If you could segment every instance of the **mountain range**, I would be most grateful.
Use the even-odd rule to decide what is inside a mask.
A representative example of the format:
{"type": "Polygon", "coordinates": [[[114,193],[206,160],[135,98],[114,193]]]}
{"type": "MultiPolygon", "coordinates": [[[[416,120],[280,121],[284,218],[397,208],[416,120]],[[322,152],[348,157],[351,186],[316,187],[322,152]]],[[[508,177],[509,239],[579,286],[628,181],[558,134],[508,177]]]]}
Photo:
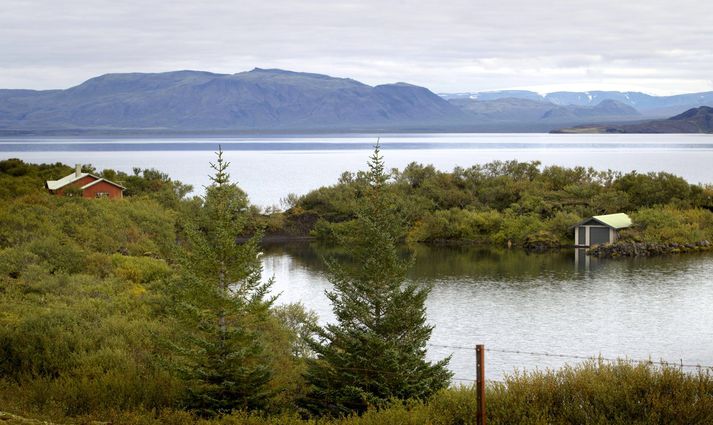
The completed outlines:
{"type": "Polygon", "coordinates": [[[191,71],[144,74],[139,73],[102,75],[66,90],[33,91],[27,90],[0,90],[0,128],[64,129],[69,128],[113,129],[177,129],[182,130],[239,129],[249,130],[272,129],[304,129],[394,126],[414,124],[448,124],[465,118],[465,113],[442,98],[424,88],[402,83],[382,85],[372,87],[350,79],[329,77],[324,75],[272,70],[255,69],[251,71],[230,75],[191,71]]]}
{"type": "Polygon", "coordinates": [[[104,131],[345,131],[546,131],[589,123],[617,123],[671,115],[702,104],[713,105],[713,92],[661,97],[631,92],[561,92],[544,95],[528,91],[511,91],[447,94],[437,95],[426,88],[404,83],[371,86],[351,79],[273,69],[256,69],[235,74],[220,74],[198,71],[108,74],[93,78],[77,86],[62,90],[0,90],[0,133],[46,132],[79,130],[104,131]]]}
{"type": "Polygon", "coordinates": [[[615,101],[634,108],[643,115],[650,117],[668,117],[698,106],[713,105],[713,91],[669,96],[655,96],[639,92],[599,91],[579,92],[567,92],[563,91],[550,93],[543,95],[532,91],[516,90],[464,93],[445,93],[440,96],[450,101],[467,99],[478,101],[495,101],[505,99],[522,99],[549,104],[563,106],[594,106],[604,101],[615,101]]]}

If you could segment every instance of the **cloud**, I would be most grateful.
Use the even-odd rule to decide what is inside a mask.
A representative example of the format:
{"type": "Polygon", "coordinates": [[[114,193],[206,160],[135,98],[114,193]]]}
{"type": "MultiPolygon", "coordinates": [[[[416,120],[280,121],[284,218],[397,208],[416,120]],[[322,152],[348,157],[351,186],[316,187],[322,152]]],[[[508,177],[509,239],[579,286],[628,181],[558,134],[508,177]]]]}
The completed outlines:
{"type": "Polygon", "coordinates": [[[0,17],[0,87],[25,88],[65,88],[102,73],[138,71],[151,72],[191,68],[231,74],[256,67],[277,67],[349,77],[373,84],[405,80],[443,92],[552,85],[582,89],[605,86],[619,90],[646,82],[649,91],[663,93],[708,89],[713,60],[710,45],[713,27],[709,24],[713,3],[687,0],[562,0],[538,2],[527,0],[471,1],[453,0],[354,1],[254,0],[170,1],[136,0],[4,0],[4,10],[0,17]]]}

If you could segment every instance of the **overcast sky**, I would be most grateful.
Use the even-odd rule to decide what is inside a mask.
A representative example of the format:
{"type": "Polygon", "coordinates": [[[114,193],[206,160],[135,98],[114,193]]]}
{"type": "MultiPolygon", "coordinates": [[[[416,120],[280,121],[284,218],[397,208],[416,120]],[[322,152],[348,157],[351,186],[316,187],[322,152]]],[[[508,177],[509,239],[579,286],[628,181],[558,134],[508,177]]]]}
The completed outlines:
{"type": "Polygon", "coordinates": [[[242,0],[1,0],[0,21],[0,88],[68,88],[96,75],[114,72],[153,72],[188,69],[235,73],[259,67],[323,73],[375,84],[402,81],[425,86],[437,92],[475,91],[525,87],[542,92],[558,90],[636,90],[659,94],[713,90],[713,2],[704,0],[469,0],[412,1],[366,0],[356,1],[242,0]]]}

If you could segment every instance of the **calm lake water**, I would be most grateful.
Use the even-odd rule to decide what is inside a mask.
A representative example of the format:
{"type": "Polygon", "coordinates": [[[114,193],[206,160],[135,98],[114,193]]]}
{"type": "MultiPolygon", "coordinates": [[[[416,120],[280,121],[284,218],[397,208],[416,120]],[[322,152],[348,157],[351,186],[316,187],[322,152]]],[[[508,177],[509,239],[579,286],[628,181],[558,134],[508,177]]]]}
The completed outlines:
{"type": "MultiPolygon", "coordinates": [[[[689,364],[713,365],[713,255],[685,255],[665,258],[576,262],[574,250],[545,254],[528,254],[519,250],[487,250],[469,247],[433,247],[419,246],[416,251],[416,262],[408,278],[420,283],[434,285],[426,305],[429,322],[435,326],[428,350],[429,359],[435,360],[453,354],[450,365],[459,383],[475,378],[473,347],[480,342],[495,350],[539,352],[579,356],[621,357],[689,364]]],[[[274,293],[280,293],[279,303],[299,302],[317,313],[323,323],[334,319],[325,291],[331,289],[321,258],[330,253],[311,244],[288,244],[266,248],[263,259],[264,277],[275,276],[274,293]]],[[[515,370],[556,368],[566,363],[578,363],[580,359],[492,351],[486,353],[486,376],[494,381],[515,370]]]]}
{"type": "MultiPolygon", "coordinates": [[[[528,255],[520,251],[485,251],[476,249],[420,247],[410,278],[434,287],[427,304],[429,321],[435,326],[428,354],[432,360],[453,354],[451,367],[459,380],[474,379],[474,344],[481,343],[494,350],[542,352],[580,356],[627,357],[713,365],[713,256],[695,255],[655,259],[576,262],[574,252],[528,255]]],[[[130,172],[133,167],[156,168],[194,187],[199,194],[211,171],[208,164],[220,143],[231,165],[230,174],[259,206],[277,205],[289,192],[303,194],[320,186],[334,184],[343,171],[363,170],[377,135],[196,139],[70,139],[58,138],[28,139],[0,139],[0,158],[16,157],[31,162],[90,163],[100,169],[109,168],[130,172]]],[[[539,134],[464,134],[398,135],[380,135],[387,166],[401,168],[413,161],[431,164],[443,170],[500,160],[540,160],[544,165],[585,166],[623,171],[668,171],[682,176],[692,182],[713,183],[713,135],[561,135],[539,134]]],[[[264,257],[265,276],[274,275],[281,302],[300,302],[317,313],[323,322],[333,319],[324,291],[330,288],[320,260],[322,253],[309,245],[288,245],[269,248],[264,257]]],[[[488,378],[498,379],[515,369],[553,368],[578,359],[489,351],[486,356],[488,378]]]]}
{"type": "MultiPolygon", "coordinates": [[[[136,139],[0,138],[0,158],[16,157],[32,162],[91,163],[100,169],[109,168],[130,172],[133,167],[147,168],[154,167],[166,172],[173,178],[194,185],[198,194],[208,182],[207,176],[211,173],[208,163],[215,158],[213,153],[221,143],[231,164],[231,175],[249,195],[253,203],[264,206],[277,205],[289,193],[303,194],[318,187],[335,183],[342,172],[365,169],[367,159],[377,136],[365,134],[346,136],[322,136],[185,139],[136,139]]],[[[380,135],[387,166],[401,168],[414,161],[433,165],[440,169],[450,171],[456,166],[466,167],[495,160],[538,160],[547,165],[582,166],[623,171],[668,171],[682,176],[692,182],[713,183],[713,135],[571,135],[531,134],[390,134],[380,135]]]]}

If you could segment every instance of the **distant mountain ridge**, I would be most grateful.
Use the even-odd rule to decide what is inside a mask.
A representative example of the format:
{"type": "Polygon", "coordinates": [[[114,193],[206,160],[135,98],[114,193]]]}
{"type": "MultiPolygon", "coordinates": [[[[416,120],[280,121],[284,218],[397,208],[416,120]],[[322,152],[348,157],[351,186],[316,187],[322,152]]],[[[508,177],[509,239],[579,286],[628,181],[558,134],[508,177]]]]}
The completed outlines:
{"type": "Polygon", "coordinates": [[[611,120],[615,121],[640,119],[641,114],[635,108],[614,100],[604,100],[594,105],[557,105],[547,101],[508,97],[485,100],[466,98],[460,98],[450,99],[449,102],[474,116],[483,120],[494,120],[503,122],[514,121],[555,123],[560,122],[575,122],[585,120],[611,120]]]}
{"type": "Polygon", "coordinates": [[[713,92],[660,97],[631,92],[558,92],[545,95],[523,90],[437,95],[426,88],[404,83],[371,86],[352,79],[274,69],[255,69],[230,75],[188,70],[159,73],[137,73],[105,74],[65,90],[0,90],[0,134],[32,134],[74,132],[232,132],[293,132],[436,131],[517,132],[541,132],[588,123],[613,123],[637,121],[658,116],[663,111],[683,112],[691,104],[713,104],[713,92]]]}
{"type": "Polygon", "coordinates": [[[607,125],[608,126],[596,125],[586,125],[570,128],[561,129],[553,131],[555,133],[713,133],[713,107],[702,106],[697,108],[693,108],[683,113],[667,119],[657,120],[651,120],[633,124],[607,125]]]}
{"type": "Polygon", "coordinates": [[[613,117],[639,117],[641,114],[637,109],[622,102],[610,99],[606,99],[594,105],[587,105],[583,106],[577,105],[560,105],[548,111],[542,118],[566,117],[587,118],[596,117],[600,118],[613,117]]]}
{"type": "Polygon", "coordinates": [[[485,100],[489,101],[508,98],[524,99],[549,103],[562,106],[594,106],[606,100],[613,100],[634,108],[642,114],[651,116],[656,115],[666,117],[699,106],[713,105],[713,91],[667,96],[654,96],[639,92],[599,91],[577,92],[568,92],[564,91],[541,94],[532,91],[518,90],[463,93],[443,93],[439,95],[448,100],[462,99],[485,100]]]}

